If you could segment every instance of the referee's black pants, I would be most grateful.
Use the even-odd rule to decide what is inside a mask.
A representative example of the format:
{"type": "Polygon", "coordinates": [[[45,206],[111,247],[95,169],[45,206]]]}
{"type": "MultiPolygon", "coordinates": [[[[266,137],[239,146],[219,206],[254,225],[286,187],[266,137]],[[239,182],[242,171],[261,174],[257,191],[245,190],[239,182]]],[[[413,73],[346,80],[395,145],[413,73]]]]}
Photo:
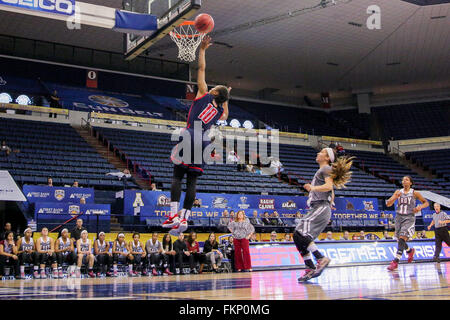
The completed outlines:
{"type": "Polygon", "coordinates": [[[450,236],[446,226],[444,227],[436,228],[435,231],[435,244],[436,248],[435,249],[435,258],[439,258],[442,248],[442,242],[445,242],[450,248],[450,236]]]}

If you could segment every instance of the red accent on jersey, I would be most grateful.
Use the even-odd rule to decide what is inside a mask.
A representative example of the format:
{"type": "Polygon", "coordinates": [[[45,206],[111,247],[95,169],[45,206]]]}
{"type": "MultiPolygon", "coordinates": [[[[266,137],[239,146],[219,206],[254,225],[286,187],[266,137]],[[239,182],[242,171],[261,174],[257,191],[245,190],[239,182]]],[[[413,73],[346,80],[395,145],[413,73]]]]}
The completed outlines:
{"type": "Polygon", "coordinates": [[[202,111],[198,117],[200,119],[201,119],[204,124],[207,124],[217,115],[218,111],[214,106],[212,103],[208,104],[206,108],[202,111]]]}

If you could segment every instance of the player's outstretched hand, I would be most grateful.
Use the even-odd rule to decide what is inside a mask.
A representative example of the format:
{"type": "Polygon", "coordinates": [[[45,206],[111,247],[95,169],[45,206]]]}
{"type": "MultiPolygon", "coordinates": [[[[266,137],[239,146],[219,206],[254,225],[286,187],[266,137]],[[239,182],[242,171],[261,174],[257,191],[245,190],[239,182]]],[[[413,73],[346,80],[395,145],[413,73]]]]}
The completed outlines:
{"type": "Polygon", "coordinates": [[[394,194],[394,199],[398,199],[401,195],[401,191],[400,190],[396,190],[394,194]]]}
{"type": "Polygon", "coordinates": [[[303,186],[306,191],[310,192],[311,190],[311,184],[306,184],[303,186]]]}
{"type": "Polygon", "coordinates": [[[420,207],[415,207],[413,210],[414,213],[416,213],[422,210],[421,209],[420,207]]]}
{"type": "Polygon", "coordinates": [[[202,41],[200,47],[200,49],[206,50],[208,48],[212,45],[211,39],[212,40],[210,36],[205,36],[202,41]]]}

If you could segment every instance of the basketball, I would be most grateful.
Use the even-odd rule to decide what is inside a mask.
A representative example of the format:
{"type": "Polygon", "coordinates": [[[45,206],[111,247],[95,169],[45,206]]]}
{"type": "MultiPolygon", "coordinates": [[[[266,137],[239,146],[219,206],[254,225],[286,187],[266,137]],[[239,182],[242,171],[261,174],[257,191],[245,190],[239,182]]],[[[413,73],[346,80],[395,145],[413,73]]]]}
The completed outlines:
{"type": "Polygon", "coordinates": [[[212,17],[208,14],[203,13],[197,16],[194,22],[195,27],[198,31],[203,33],[207,33],[212,31],[214,27],[214,21],[212,17]]]}

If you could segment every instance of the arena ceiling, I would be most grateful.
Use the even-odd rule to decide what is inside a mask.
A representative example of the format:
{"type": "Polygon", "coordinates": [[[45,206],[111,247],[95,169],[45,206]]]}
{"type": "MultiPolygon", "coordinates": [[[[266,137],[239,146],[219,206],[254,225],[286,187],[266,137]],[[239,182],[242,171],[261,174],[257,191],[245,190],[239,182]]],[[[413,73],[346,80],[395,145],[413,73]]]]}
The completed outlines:
{"type": "MultiPolygon", "coordinates": [[[[220,42],[209,49],[207,55],[207,80],[254,92],[265,89],[280,95],[301,97],[306,94],[325,92],[389,91],[392,87],[437,88],[450,88],[450,3],[421,6],[399,0],[346,0],[347,2],[273,22],[229,32],[230,28],[299,9],[316,5],[320,0],[203,0],[202,12],[210,13],[215,19],[214,40],[220,42]],[[366,26],[367,8],[376,3],[381,9],[381,29],[369,30],[366,26]]],[[[117,52],[123,52],[123,34],[100,28],[85,26],[80,30],[69,31],[63,22],[0,11],[0,34],[10,35],[117,52]]],[[[177,51],[170,39],[164,39],[149,49],[148,56],[176,61],[177,51]]],[[[90,3],[120,8],[123,0],[83,0],[90,3]]]]}

